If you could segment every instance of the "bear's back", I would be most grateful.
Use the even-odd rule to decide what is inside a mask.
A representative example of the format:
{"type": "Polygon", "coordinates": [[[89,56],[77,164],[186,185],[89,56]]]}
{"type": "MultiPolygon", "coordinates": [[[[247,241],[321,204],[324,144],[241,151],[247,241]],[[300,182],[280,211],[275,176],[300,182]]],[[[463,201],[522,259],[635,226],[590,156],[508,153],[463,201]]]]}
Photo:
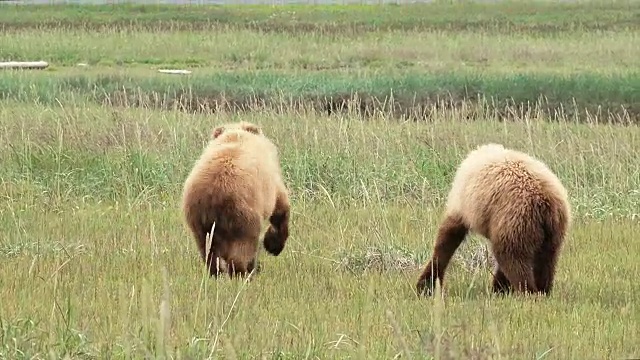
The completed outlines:
{"type": "MultiPolygon", "coordinates": [[[[496,144],[487,144],[479,147],[471,152],[461,163],[456,173],[447,201],[447,212],[452,213],[457,213],[463,216],[465,222],[481,231],[487,227],[492,217],[522,215],[534,213],[539,205],[543,203],[565,204],[567,197],[566,191],[558,179],[544,163],[524,153],[506,148],[496,144]]],[[[564,208],[568,212],[568,205],[564,208]]]]}
{"type": "Polygon", "coordinates": [[[208,203],[214,207],[224,202],[231,201],[238,204],[242,203],[260,212],[263,217],[274,206],[278,182],[282,182],[276,147],[265,136],[239,131],[223,134],[217,139],[210,141],[193,168],[185,184],[184,196],[208,203]]]}

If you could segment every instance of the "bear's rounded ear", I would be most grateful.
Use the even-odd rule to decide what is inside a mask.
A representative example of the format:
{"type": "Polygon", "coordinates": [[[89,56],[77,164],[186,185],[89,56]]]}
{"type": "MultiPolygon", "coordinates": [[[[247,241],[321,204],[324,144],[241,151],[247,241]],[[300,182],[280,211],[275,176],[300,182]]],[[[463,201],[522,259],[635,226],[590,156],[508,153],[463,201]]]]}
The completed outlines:
{"type": "Polygon", "coordinates": [[[221,135],[224,131],[224,126],[219,126],[215,128],[214,129],[212,133],[211,136],[212,139],[215,139],[221,135]]]}
{"type": "Polygon", "coordinates": [[[262,131],[260,127],[254,124],[245,122],[242,125],[243,130],[258,135],[262,134],[262,131]]]}

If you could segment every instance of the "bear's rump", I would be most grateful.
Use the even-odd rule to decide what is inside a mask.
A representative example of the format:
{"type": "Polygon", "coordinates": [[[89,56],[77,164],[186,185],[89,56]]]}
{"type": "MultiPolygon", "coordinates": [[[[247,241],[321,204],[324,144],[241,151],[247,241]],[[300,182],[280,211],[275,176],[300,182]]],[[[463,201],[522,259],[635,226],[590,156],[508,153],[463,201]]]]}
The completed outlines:
{"type": "Polygon", "coordinates": [[[215,232],[224,237],[230,237],[234,238],[243,237],[248,235],[252,235],[260,230],[260,214],[245,200],[234,195],[230,194],[225,196],[218,196],[210,202],[209,217],[208,222],[212,223],[215,222],[215,232]]]}
{"type": "Polygon", "coordinates": [[[466,217],[469,224],[475,231],[486,237],[490,237],[499,229],[520,229],[530,231],[537,227],[544,215],[548,210],[544,200],[540,198],[539,194],[534,194],[523,191],[518,185],[506,182],[498,186],[487,185],[481,190],[470,192],[467,196],[467,206],[469,210],[466,217]]]}
{"type": "Polygon", "coordinates": [[[506,242],[514,246],[523,246],[529,249],[534,249],[541,245],[546,239],[545,227],[549,219],[552,214],[552,210],[549,203],[532,198],[523,197],[508,203],[496,203],[491,212],[487,227],[487,237],[491,239],[493,243],[502,243],[506,242]]]}

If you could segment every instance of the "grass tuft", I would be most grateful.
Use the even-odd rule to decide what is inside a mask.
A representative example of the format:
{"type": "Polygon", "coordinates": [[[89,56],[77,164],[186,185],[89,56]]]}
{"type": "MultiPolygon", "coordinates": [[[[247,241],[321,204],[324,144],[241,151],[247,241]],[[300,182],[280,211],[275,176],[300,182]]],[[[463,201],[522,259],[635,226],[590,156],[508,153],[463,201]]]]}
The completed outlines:
{"type": "Polygon", "coordinates": [[[370,271],[388,272],[389,271],[413,271],[424,263],[424,257],[416,257],[407,249],[396,248],[390,247],[390,248],[370,246],[364,249],[351,249],[338,257],[342,260],[339,260],[338,267],[349,271],[355,274],[364,273],[370,271]]]}

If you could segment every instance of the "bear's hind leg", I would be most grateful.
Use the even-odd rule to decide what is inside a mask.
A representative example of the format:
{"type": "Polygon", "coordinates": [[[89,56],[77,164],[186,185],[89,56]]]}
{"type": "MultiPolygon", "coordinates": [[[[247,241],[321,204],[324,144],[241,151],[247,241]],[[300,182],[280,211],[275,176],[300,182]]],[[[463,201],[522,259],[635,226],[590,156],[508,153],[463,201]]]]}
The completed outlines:
{"type": "Polygon", "coordinates": [[[498,249],[497,248],[494,254],[498,263],[499,267],[506,278],[516,292],[527,293],[536,293],[537,289],[533,267],[533,255],[526,250],[513,247],[513,244],[505,244],[498,249]]]}
{"type": "Polygon", "coordinates": [[[255,232],[249,232],[244,236],[227,245],[225,258],[226,258],[228,273],[231,278],[235,277],[239,277],[243,278],[256,269],[256,264],[257,246],[259,234],[259,228],[255,228],[255,232]]]}
{"type": "Polygon", "coordinates": [[[196,219],[189,219],[188,225],[193,235],[202,261],[206,263],[207,259],[206,247],[207,235],[211,230],[211,225],[208,228],[196,219]]]}
{"type": "Polygon", "coordinates": [[[214,246],[214,242],[212,240],[209,253],[207,259],[207,266],[209,270],[210,276],[218,277],[221,273],[221,269],[224,268],[224,259],[220,255],[219,250],[214,246]]]}
{"type": "Polygon", "coordinates": [[[469,229],[464,223],[461,217],[453,215],[449,215],[444,220],[439,227],[434,249],[432,257],[428,264],[425,266],[416,286],[418,295],[424,294],[428,296],[432,295],[436,277],[442,286],[445,271],[454,253],[460,245],[468,233],[469,229]]]}
{"type": "Polygon", "coordinates": [[[535,257],[534,268],[537,286],[539,291],[545,295],[549,295],[552,290],[558,254],[558,246],[549,241],[545,241],[538,250],[535,257]]]}
{"type": "Polygon", "coordinates": [[[511,284],[502,270],[499,266],[496,266],[493,277],[492,287],[492,291],[497,294],[505,294],[511,292],[511,284]]]}
{"type": "Polygon", "coordinates": [[[253,211],[248,211],[240,213],[241,222],[237,222],[231,227],[227,238],[228,240],[221,243],[220,251],[227,264],[227,269],[230,277],[245,277],[255,269],[257,264],[257,260],[258,244],[261,231],[261,220],[259,214],[253,211]]]}
{"type": "Polygon", "coordinates": [[[256,269],[256,263],[255,259],[249,261],[246,265],[241,262],[237,262],[232,260],[227,263],[227,270],[230,277],[231,278],[237,277],[241,278],[245,278],[247,276],[256,269]]]}
{"type": "Polygon", "coordinates": [[[263,243],[265,250],[272,255],[277,256],[281,253],[284,248],[289,235],[289,229],[290,207],[288,197],[285,192],[280,192],[277,198],[274,210],[269,219],[270,224],[264,236],[263,243]]]}

